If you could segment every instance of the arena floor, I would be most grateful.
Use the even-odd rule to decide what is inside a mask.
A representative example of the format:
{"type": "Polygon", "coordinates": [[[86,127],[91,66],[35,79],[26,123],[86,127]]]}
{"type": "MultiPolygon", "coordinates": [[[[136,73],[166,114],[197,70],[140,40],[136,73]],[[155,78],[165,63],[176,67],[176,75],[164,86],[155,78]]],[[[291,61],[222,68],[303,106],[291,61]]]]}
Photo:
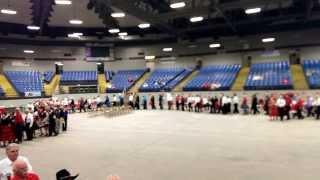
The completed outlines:
{"type": "MultiPolygon", "coordinates": [[[[295,120],[284,122],[269,122],[265,116],[213,115],[170,111],[141,111],[120,117],[110,119],[102,117],[89,118],[87,114],[75,114],[70,116],[70,128],[68,132],[57,137],[41,138],[31,142],[25,142],[21,147],[21,154],[29,157],[35,171],[39,173],[44,180],[54,180],[56,171],[62,168],[67,168],[73,173],[80,173],[79,180],[105,180],[108,174],[118,174],[122,180],[238,180],[286,180],[319,179],[320,175],[319,167],[320,161],[320,121],[308,120],[301,121],[295,120]]],[[[4,148],[1,154],[1,159],[4,155],[4,148]]]]}

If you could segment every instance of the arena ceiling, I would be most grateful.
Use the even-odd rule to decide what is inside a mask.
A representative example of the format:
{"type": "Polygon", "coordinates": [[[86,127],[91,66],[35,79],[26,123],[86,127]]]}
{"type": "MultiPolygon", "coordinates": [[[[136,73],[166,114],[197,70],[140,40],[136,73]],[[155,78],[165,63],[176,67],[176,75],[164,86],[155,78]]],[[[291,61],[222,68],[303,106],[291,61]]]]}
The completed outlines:
{"type": "MultiPolygon", "coordinates": [[[[171,41],[188,40],[192,41],[201,38],[208,38],[217,39],[221,37],[232,36],[244,37],[249,35],[297,30],[315,29],[320,27],[320,5],[318,0],[177,0],[72,0],[72,5],[57,5],[54,0],[0,0],[0,9],[12,9],[18,12],[14,15],[0,14],[0,29],[1,37],[5,39],[15,38],[26,39],[48,39],[52,41],[59,39],[65,40],[69,40],[68,34],[76,32],[83,33],[83,37],[89,40],[103,40],[113,42],[123,42],[152,40],[155,41],[171,41]],[[128,32],[128,38],[119,38],[118,34],[109,33],[108,29],[117,28],[122,32],[128,32]],[[177,2],[185,2],[185,7],[177,9],[170,8],[170,5],[177,2]],[[261,8],[261,12],[254,14],[246,14],[245,11],[250,8],[261,8]],[[115,12],[124,12],[126,16],[122,18],[114,18],[110,15],[115,12]],[[28,25],[35,25],[40,27],[40,31],[34,31],[26,29],[28,25]],[[199,22],[190,22],[190,17],[203,17],[203,21],[199,22]],[[137,26],[143,23],[150,23],[150,28],[142,29],[137,26]],[[84,23],[76,25],[69,22],[72,19],[79,19],[84,23]]],[[[74,42],[79,39],[73,39],[74,42]]]]}

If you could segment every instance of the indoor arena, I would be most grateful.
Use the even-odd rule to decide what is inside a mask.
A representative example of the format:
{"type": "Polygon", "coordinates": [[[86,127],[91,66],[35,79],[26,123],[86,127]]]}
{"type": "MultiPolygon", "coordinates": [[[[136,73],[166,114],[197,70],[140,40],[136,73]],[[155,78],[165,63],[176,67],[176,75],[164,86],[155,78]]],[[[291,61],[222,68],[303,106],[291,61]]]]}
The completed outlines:
{"type": "Polygon", "coordinates": [[[203,180],[317,180],[320,174],[317,170],[320,163],[320,45],[320,2],[315,0],[0,0],[0,180],[203,180]]]}

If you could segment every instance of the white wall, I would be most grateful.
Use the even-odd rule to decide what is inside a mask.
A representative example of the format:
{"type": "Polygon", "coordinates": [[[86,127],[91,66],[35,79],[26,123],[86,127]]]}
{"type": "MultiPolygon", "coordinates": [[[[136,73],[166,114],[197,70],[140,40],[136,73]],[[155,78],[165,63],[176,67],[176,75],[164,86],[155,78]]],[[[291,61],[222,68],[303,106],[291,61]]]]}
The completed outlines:
{"type": "MultiPolygon", "coordinates": [[[[12,45],[0,45],[0,57],[25,57],[28,59],[21,62],[23,62],[30,65],[21,67],[12,65],[12,62],[22,60],[3,60],[3,64],[4,70],[29,70],[50,71],[54,71],[55,69],[54,65],[55,61],[36,61],[31,59],[36,58],[76,58],[76,61],[62,61],[65,71],[72,70],[96,70],[96,62],[87,62],[84,60],[85,54],[85,47],[51,47],[12,45]],[[32,55],[27,55],[23,53],[23,49],[31,49],[36,51],[36,53],[32,55]],[[64,57],[64,53],[71,53],[72,57],[64,57]],[[2,47],[6,47],[5,51],[2,47]]],[[[166,61],[156,60],[155,67],[157,68],[174,67],[195,67],[197,60],[202,60],[204,66],[215,64],[241,64],[248,56],[252,56],[252,63],[266,62],[282,60],[289,60],[289,54],[294,50],[290,49],[283,49],[275,52],[279,52],[279,54],[275,56],[269,56],[272,55],[271,51],[261,51],[238,53],[225,53],[221,51],[212,50],[212,53],[218,53],[216,54],[201,56],[188,56],[182,57],[176,56],[175,60],[166,61]]],[[[196,48],[183,48],[180,46],[175,46],[174,52],[168,53],[161,52],[163,47],[172,47],[169,43],[166,45],[141,46],[133,47],[119,47],[115,48],[115,57],[123,59],[121,60],[110,62],[105,62],[105,69],[110,69],[114,71],[126,69],[139,69],[147,67],[143,55],[138,56],[138,53],[143,52],[147,55],[162,55],[160,56],[171,54],[174,56],[178,54],[178,52],[182,52],[182,54],[203,53],[209,49],[203,45],[196,48]],[[140,59],[134,60],[130,60],[130,57],[140,57],[140,59]]],[[[300,48],[301,59],[320,58],[320,47],[309,47],[307,48],[300,48]]]]}

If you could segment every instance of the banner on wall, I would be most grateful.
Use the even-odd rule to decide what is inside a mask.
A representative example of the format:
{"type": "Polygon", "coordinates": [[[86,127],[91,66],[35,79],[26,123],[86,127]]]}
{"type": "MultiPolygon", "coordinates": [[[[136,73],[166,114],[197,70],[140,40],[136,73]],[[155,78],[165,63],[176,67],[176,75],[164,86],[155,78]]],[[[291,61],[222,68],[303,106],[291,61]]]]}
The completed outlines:
{"type": "Polygon", "coordinates": [[[41,91],[28,91],[30,92],[25,92],[25,97],[37,97],[41,96],[41,91]]]}
{"type": "Polygon", "coordinates": [[[31,66],[31,62],[19,61],[12,61],[12,66],[21,67],[30,67],[31,66]]]}

